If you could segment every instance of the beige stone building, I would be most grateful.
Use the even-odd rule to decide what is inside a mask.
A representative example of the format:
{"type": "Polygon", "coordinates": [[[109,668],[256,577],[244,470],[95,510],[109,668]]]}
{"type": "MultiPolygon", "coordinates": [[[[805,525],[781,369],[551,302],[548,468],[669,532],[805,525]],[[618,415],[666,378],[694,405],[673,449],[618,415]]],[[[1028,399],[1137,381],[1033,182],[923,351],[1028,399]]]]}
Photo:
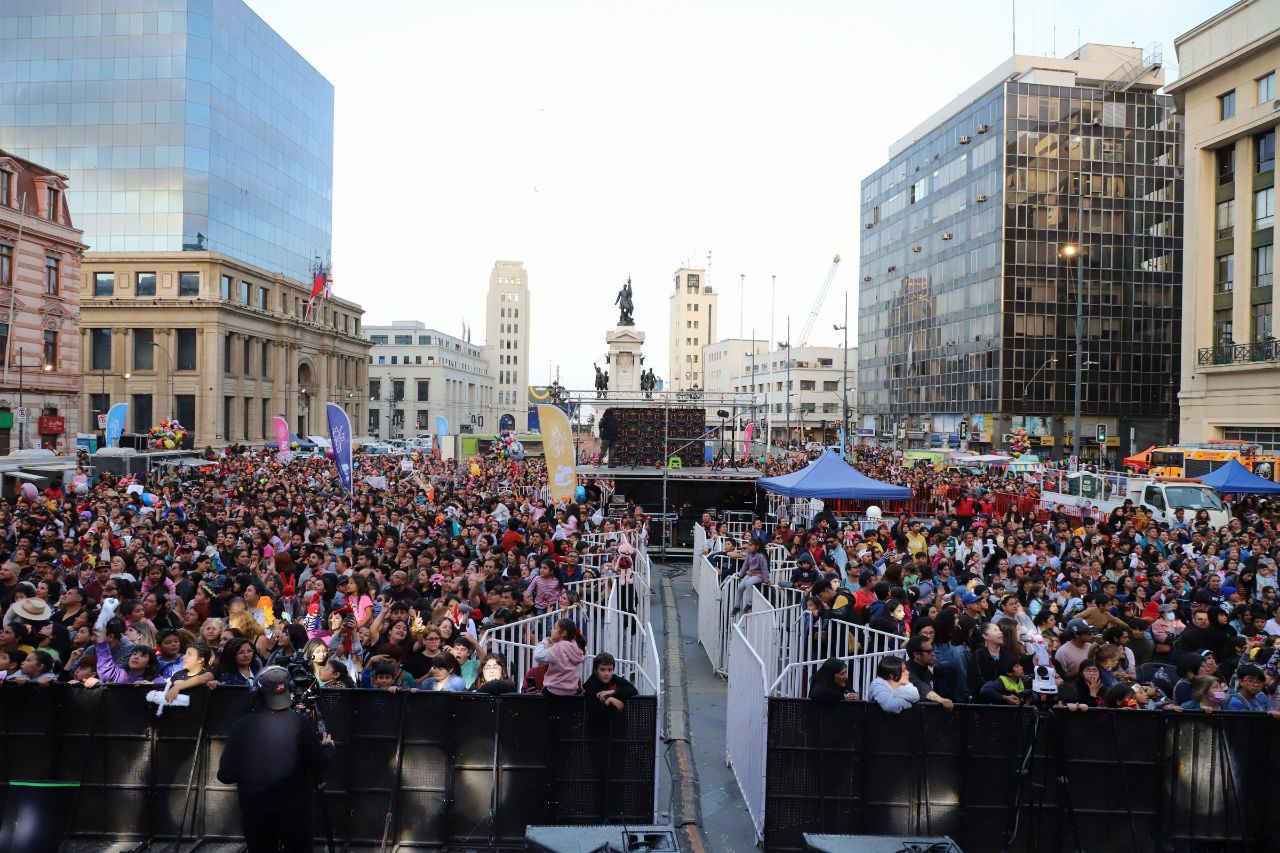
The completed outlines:
{"type": "Polygon", "coordinates": [[[1185,119],[1186,147],[1184,279],[1180,440],[1236,439],[1257,442],[1274,451],[1280,450],[1280,351],[1274,330],[1274,244],[1276,128],[1280,123],[1280,92],[1275,88],[1280,61],[1280,0],[1243,0],[1175,40],[1181,77],[1168,87],[1185,119]]]}
{"type": "Polygon", "coordinates": [[[703,269],[679,268],[674,275],[674,290],[670,296],[669,319],[669,357],[667,390],[684,390],[706,387],[705,365],[702,360],[704,346],[716,340],[718,331],[717,316],[718,296],[710,285],[708,272],[703,269]]]}
{"type": "Polygon", "coordinates": [[[81,280],[81,343],[84,353],[81,430],[98,431],[98,417],[116,402],[129,402],[125,432],[144,432],[158,421],[174,414],[191,432],[193,446],[265,443],[274,439],[272,417],[283,413],[293,433],[328,435],[323,405],[328,401],[342,403],[357,435],[365,434],[369,343],[361,334],[362,307],[341,298],[321,299],[307,312],[310,286],[209,251],[135,253],[88,253],[83,260],[81,280]]]}
{"type": "Polygon", "coordinates": [[[73,448],[78,416],[80,373],[80,342],[78,334],[80,264],[84,248],[81,231],[73,227],[65,196],[69,185],[66,177],[0,150],[0,454],[23,447],[42,447],[65,451],[73,448]],[[27,415],[25,422],[20,417],[24,408],[27,415]]]}
{"type": "MultiPolygon", "coordinates": [[[[525,431],[527,424],[527,401],[530,363],[529,358],[532,326],[531,303],[528,276],[522,261],[497,260],[491,272],[486,301],[486,344],[483,351],[489,365],[489,376],[493,379],[494,417],[489,429],[494,432],[500,423],[510,423],[515,431],[525,431]]],[[[462,426],[450,419],[450,428],[456,431],[462,426]]]]}

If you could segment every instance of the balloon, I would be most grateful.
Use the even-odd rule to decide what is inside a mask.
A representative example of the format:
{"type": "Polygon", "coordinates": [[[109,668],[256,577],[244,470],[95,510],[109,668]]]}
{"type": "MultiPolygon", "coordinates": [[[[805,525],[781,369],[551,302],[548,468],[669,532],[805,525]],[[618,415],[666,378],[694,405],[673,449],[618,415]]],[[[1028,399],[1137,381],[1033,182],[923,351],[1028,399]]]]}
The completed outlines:
{"type": "Polygon", "coordinates": [[[524,447],[520,442],[515,442],[510,451],[510,458],[515,461],[522,461],[525,457],[526,451],[524,447]]]}
{"type": "Polygon", "coordinates": [[[156,495],[149,493],[143,493],[140,498],[144,506],[154,506],[156,499],[156,495]]]}
{"type": "Polygon", "coordinates": [[[325,451],[326,458],[332,459],[336,457],[334,457],[334,452],[332,448],[327,448],[325,451]]]}
{"type": "Polygon", "coordinates": [[[34,484],[28,482],[23,484],[21,490],[22,496],[29,501],[34,501],[38,499],[39,491],[34,484]]]}
{"type": "Polygon", "coordinates": [[[299,442],[295,441],[290,444],[291,449],[295,450],[299,449],[299,442]]]}
{"type": "Polygon", "coordinates": [[[586,495],[586,491],[584,486],[580,485],[575,489],[575,501],[581,502],[585,499],[586,495]]]}

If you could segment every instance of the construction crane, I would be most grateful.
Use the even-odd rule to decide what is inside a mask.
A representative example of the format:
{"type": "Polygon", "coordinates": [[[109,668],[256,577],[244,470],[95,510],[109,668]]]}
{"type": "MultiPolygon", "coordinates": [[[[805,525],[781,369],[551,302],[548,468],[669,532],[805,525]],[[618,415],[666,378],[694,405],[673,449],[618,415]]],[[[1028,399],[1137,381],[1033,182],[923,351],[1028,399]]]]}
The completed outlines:
{"type": "Polygon", "coordinates": [[[809,338],[826,297],[829,291],[840,262],[842,258],[837,254],[833,259],[831,266],[814,302],[813,306],[800,334],[797,347],[803,347],[807,345],[809,338]]]}

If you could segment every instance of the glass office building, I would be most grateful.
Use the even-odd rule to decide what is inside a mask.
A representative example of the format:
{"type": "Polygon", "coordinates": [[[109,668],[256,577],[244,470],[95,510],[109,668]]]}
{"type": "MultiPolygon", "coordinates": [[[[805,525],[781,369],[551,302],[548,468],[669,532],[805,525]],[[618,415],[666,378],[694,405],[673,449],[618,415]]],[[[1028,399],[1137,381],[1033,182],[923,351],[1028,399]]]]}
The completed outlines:
{"type": "Polygon", "coordinates": [[[1028,65],[1021,73],[999,73],[916,137],[899,145],[887,164],[862,181],[858,400],[863,432],[921,447],[959,443],[1001,447],[1018,428],[1026,428],[1040,454],[1058,456],[1073,438],[1076,302],[1083,300],[1082,434],[1091,438],[1102,424],[1114,449],[1168,440],[1175,419],[1174,384],[1179,361],[1182,203],[1182,132],[1170,98],[1156,93],[1150,67],[1141,82],[1101,80],[1094,62],[1072,71],[1072,56],[1047,73],[1032,68],[1044,58],[1016,57],[1007,66],[1028,65]],[[1076,264],[1059,259],[1059,247],[1070,242],[1084,245],[1084,286],[1078,285],[1076,264]]]}
{"type": "Polygon", "coordinates": [[[199,246],[306,281],[315,257],[329,253],[332,207],[333,86],[240,0],[8,0],[0,5],[0,147],[70,176],[69,203],[92,251],[175,251],[199,246]]]}

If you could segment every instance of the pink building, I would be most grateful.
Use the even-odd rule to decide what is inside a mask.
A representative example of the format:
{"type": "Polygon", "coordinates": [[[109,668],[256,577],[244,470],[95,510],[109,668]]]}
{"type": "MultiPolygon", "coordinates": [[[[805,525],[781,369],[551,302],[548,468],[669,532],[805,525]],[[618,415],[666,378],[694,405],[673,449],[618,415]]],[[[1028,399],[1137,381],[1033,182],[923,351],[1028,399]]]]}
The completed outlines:
{"type": "Polygon", "coordinates": [[[73,453],[80,391],[79,279],[82,252],[87,248],[81,241],[82,232],[74,227],[65,200],[67,177],[0,150],[0,454],[24,447],[43,447],[73,453]]]}

